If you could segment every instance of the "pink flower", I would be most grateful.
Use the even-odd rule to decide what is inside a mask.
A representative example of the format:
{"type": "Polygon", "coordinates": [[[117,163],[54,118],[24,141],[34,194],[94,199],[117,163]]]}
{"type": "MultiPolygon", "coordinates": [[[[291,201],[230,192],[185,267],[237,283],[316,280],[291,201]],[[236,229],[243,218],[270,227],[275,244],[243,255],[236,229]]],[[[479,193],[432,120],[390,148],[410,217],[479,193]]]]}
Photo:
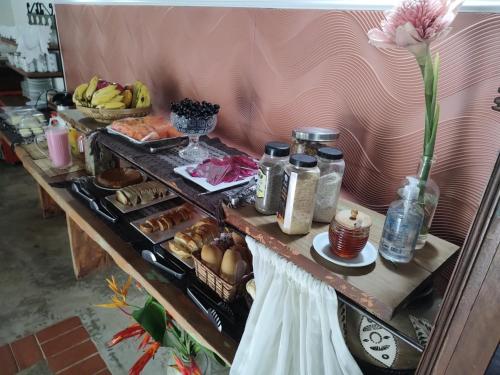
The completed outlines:
{"type": "Polygon", "coordinates": [[[420,64],[425,57],[430,43],[435,40],[448,34],[451,29],[449,26],[455,18],[459,8],[464,0],[403,0],[400,4],[391,10],[384,12],[385,19],[381,21],[381,29],[377,28],[372,29],[368,32],[369,42],[373,45],[380,48],[406,48],[416,56],[420,64]]]}

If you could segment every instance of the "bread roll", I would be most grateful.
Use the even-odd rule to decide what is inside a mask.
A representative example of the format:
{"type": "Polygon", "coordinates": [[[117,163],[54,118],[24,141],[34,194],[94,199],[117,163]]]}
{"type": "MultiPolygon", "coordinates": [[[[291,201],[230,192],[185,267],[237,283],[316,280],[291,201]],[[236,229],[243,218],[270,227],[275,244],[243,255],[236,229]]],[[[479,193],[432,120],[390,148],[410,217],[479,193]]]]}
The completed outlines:
{"type": "Polygon", "coordinates": [[[160,217],[158,221],[159,225],[159,230],[161,231],[165,231],[172,227],[172,223],[170,219],[167,217],[160,217]]]}
{"type": "Polygon", "coordinates": [[[153,227],[148,223],[144,223],[139,225],[140,230],[144,233],[146,233],[148,234],[153,232],[153,227]]]}
{"type": "Polygon", "coordinates": [[[203,238],[201,234],[195,233],[191,235],[192,238],[196,243],[198,247],[198,248],[202,248],[204,244],[203,238]]]}
{"type": "Polygon", "coordinates": [[[202,247],[201,254],[201,260],[213,271],[218,274],[220,269],[222,260],[223,258],[223,254],[222,250],[215,246],[210,244],[207,244],[202,247]]]}
{"type": "Polygon", "coordinates": [[[211,218],[204,218],[200,220],[192,226],[193,229],[200,226],[208,225],[217,227],[217,224],[215,220],[211,218]]]}
{"type": "Polygon", "coordinates": [[[131,204],[124,190],[123,189],[121,190],[116,191],[116,200],[122,204],[125,205],[129,205],[131,204]]]}
{"type": "Polygon", "coordinates": [[[183,245],[172,241],[168,243],[170,250],[175,254],[184,259],[192,258],[191,257],[191,253],[189,249],[183,245]]]}
{"type": "Polygon", "coordinates": [[[146,224],[149,224],[152,228],[152,230],[153,232],[158,230],[159,229],[159,225],[158,220],[157,218],[153,218],[146,221],[146,224]]]}
{"type": "Polygon", "coordinates": [[[235,232],[232,232],[232,238],[234,242],[235,245],[246,247],[246,242],[244,238],[239,234],[235,232]]]}
{"type": "Polygon", "coordinates": [[[237,251],[231,248],[225,251],[221,264],[220,275],[223,279],[232,284],[237,284],[245,274],[247,266],[246,262],[242,258],[241,254],[237,251]]]}
{"type": "Polygon", "coordinates": [[[256,288],[255,279],[250,279],[246,284],[246,290],[253,300],[255,300],[256,292],[256,288]]]}
{"type": "Polygon", "coordinates": [[[184,221],[184,217],[178,212],[177,212],[170,214],[170,217],[172,221],[175,226],[179,224],[184,221]]]}
{"type": "Polygon", "coordinates": [[[183,245],[188,248],[191,252],[198,250],[198,247],[196,243],[188,234],[181,232],[177,232],[174,237],[174,241],[183,245]]]}

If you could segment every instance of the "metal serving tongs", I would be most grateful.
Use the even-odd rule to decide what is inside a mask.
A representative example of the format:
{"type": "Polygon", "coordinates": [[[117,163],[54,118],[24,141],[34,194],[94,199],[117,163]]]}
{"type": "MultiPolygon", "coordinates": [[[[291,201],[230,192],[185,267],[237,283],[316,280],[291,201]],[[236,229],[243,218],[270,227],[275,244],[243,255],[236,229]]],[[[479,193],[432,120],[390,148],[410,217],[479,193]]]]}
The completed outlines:
{"type": "Polygon", "coordinates": [[[183,269],[172,261],[167,260],[165,256],[162,253],[160,245],[154,245],[153,249],[151,250],[146,249],[141,252],[142,257],[147,261],[152,264],[159,269],[180,280],[181,280],[185,277],[186,273],[183,269]]]}
{"type": "Polygon", "coordinates": [[[101,203],[90,193],[88,189],[84,186],[86,182],[86,178],[84,177],[82,178],[78,178],[72,181],[71,186],[71,190],[87,201],[92,210],[96,212],[104,218],[112,223],[117,223],[118,217],[108,210],[106,206],[101,203]]]}
{"type": "Polygon", "coordinates": [[[213,308],[209,307],[207,308],[200,300],[196,295],[196,292],[188,287],[187,289],[187,293],[188,295],[196,305],[197,305],[213,324],[219,332],[222,332],[222,322],[217,311],[213,308]]]}

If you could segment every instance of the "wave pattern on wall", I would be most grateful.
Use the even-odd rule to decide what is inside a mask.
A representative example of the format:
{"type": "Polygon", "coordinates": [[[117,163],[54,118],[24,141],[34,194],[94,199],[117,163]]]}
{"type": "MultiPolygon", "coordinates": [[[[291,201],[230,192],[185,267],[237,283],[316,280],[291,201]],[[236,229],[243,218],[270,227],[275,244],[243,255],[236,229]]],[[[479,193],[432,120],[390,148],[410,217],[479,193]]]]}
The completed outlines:
{"type": "MultiPolygon", "coordinates": [[[[422,147],[424,106],[420,72],[412,56],[402,50],[379,50],[368,45],[365,31],[377,25],[382,16],[382,12],[368,11],[343,12],[310,10],[244,9],[56,5],[67,83],[70,90],[96,73],[111,80],[130,82],[138,78],[151,87],[156,111],[166,114],[170,101],[188,96],[221,103],[222,109],[216,134],[228,142],[257,155],[262,153],[264,143],[270,140],[289,140],[292,129],[301,126],[318,126],[341,129],[338,146],[344,150],[347,165],[344,188],[349,197],[377,211],[384,213],[404,175],[415,173],[422,147]]],[[[500,146],[500,116],[490,108],[500,82],[500,15],[466,13],[458,16],[452,33],[433,47],[441,53],[440,99],[442,110],[433,177],[441,188],[441,197],[432,230],[437,235],[457,243],[462,242],[473,219],[500,146]]]]}

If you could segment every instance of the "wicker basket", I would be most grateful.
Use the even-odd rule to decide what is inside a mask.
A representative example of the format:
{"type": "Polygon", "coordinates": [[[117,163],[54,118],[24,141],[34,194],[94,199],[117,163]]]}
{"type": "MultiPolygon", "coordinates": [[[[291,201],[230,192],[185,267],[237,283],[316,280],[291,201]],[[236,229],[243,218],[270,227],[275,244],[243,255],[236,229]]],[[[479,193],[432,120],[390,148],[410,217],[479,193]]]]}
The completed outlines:
{"type": "Polygon", "coordinates": [[[246,275],[237,283],[233,285],[223,279],[203,263],[200,258],[201,254],[201,251],[197,251],[192,254],[197,278],[207,285],[213,290],[226,302],[231,302],[236,297],[241,294],[247,281],[251,275],[246,275]]]}
{"type": "Polygon", "coordinates": [[[143,117],[147,115],[151,112],[151,106],[143,108],[112,109],[101,109],[88,107],[78,106],[77,104],[76,108],[82,113],[98,122],[108,124],[116,120],[117,120],[129,117],[143,117]]]}

